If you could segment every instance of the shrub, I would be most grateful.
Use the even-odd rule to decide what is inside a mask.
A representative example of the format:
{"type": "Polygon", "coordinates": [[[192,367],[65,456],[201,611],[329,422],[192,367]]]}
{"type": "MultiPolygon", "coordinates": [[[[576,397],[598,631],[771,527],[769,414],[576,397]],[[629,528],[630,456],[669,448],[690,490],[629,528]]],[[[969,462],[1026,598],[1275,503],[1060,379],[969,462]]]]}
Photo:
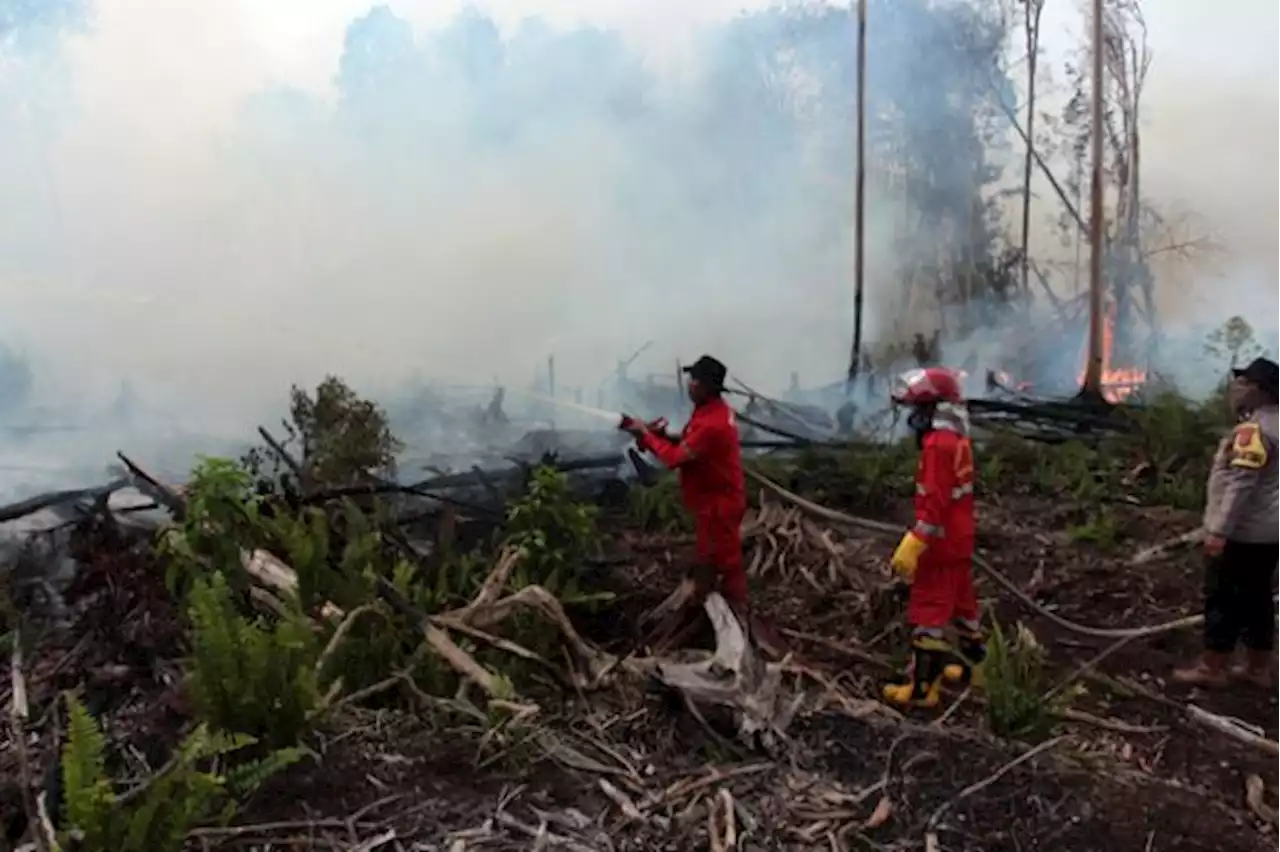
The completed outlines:
{"type": "Polygon", "coordinates": [[[671,534],[692,531],[692,519],[683,508],[677,476],[673,472],[663,471],[653,485],[646,487],[634,487],[629,492],[629,515],[632,521],[642,529],[650,532],[671,534]]]}
{"type": "Polygon", "coordinates": [[[566,474],[546,465],[533,470],[525,494],[512,504],[507,513],[505,543],[521,550],[521,557],[511,581],[515,588],[537,583],[567,603],[578,597],[581,590],[586,560],[596,542],[596,506],[578,502],[573,497],[566,474]]]}
{"type": "Polygon", "coordinates": [[[213,759],[223,760],[256,742],[251,736],[214,733],[205,725],[198,726],[181,744],[170,762],[140,788],[120,797],[106,771],[104,736],[90,715],[78,701],[68,695],[68,731],[60,762],[65,820],[73,829],[60,838],[60,845],[83,852],[179,852],[192,828],[206,823],[226,824],[234,815],[239,800],[243,800],[271,776],[308,754],[300,747],[277,750],[260,759],[212,769],[200,768],[213,759]]]}
{"type": "Polygon", "coordinates": [[[185,597],[195,579],[210,577],[215,572],[224,572],[233,577],[237,589],[248,583],[239,567],[241,550],[259,546],[261,539],[261,498],[252,492],[252,477],[243,466],[225,459],[202,457],[200,463],[192,470],[186,490],[187,510],[181,525],[175,530],[164,530],[159,541],[160,552],[167,559],[166,586],[177,597],[185,597]]]}
{"type": "Polygon", "coordinates": [[[215,730],[248,734],[272,746],[295,744],[322,703],[316,669],[319,656],[318,642],[309,623],[300,613],[288,612],[277,621],[268,624],[262,617],[247,619],[236,610],[229,587],[219,571],[207,581],[197,578],[190,593],[191,653],[188,662],[187,689],[199,718],[209,723],[215,730]]]}
{"type": "Polygon", "coordinates": [[[1091,543],[1100,549],[1105,551],[1114,549],[1119,543],[1121,532],[1119,524],[1115,516],[1109,512],[1100,510],[1092,513],[1086,523],[1071,527],[1068,531],[1069,536],[1073,541],[1091,543]]]}
{"type": "Polygon", "coordinates": [[[317,388],[313,396],[295,385],[291,391],[291,430],[303,445],[301,462],[308,487],[353,485],[366,481],[370,473],[388,477],[394,475],[395,455],[404,447],[391,432],[387,415],[378,404],[360,397],[338,377],[328,376],[317,388]]]}
{"type": "Polygon", "coordinates": [[[1044,670],[1047,654],[1030,630],[1019,624],[1012,639],[1006,636],[997,622],[993,627],[987,646],[987,654],[983,667],[988,716],[992,731],[999,736],[1038,739],[1047,735],[1052,729],[1054,713],[1064,699],[1045,698],[1044,670]]]}

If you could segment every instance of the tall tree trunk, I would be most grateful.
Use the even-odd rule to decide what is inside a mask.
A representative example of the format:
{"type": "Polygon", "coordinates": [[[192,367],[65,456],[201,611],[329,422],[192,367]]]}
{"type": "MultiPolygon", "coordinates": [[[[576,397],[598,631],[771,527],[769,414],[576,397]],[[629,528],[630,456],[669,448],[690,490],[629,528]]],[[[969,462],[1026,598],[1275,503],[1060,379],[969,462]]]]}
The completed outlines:
{"type": "Polygon", "coordinates": [[[1026,149],[1024,162],[1020,257],[1020,273],[1023,304],[1025,313],[1030,311],[1029,261],[1029,245],[1031,202],[1032,195],[1030,186],[1035,158],[1035,127],[1036,83],[1039,29],[1043,0],[1027,0],[1024,23],[1025,44],[1027,52],[1027,90],[1026,149]]]}
{"type": "Polygon", "coordinates": [[[1093,402],[1102,399],[1103,345],[1104,328],[1103,279],[1103,258],[1106,247],[1105,234],[1103,136],[1105,129],[1103,122],[1104,83],[1103,78],[1103,0],[1093,0],[1091,12],[1091,44],[1092,52],[1090,140],[1091,156],[1091,190],[1089,302],[1089,332],[1088,355],[1081,394],[1093,402]]]}

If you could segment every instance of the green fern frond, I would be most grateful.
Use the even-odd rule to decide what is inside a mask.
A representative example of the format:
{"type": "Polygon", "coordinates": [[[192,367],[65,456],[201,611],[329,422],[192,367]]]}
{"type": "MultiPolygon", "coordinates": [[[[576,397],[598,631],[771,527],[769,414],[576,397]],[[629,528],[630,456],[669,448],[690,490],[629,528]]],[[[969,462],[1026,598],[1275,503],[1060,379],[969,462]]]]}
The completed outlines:
{"type": "MultiPolygon", "coordinates": [[[[228,589],[219,572],[207,582],[197,580],[190,597],[191,640],[192,652],[188,662],[188,687],[199,718],[207,721],[214,730],[253,735],[272,745],[284,745],[296,742],[320,700],[320,687],[313,668],[320,652],[312,629],[299,615],[289,615],[274,623],[245,618],[237,612],[228,589]]],[[[220,741],[218,747],[230,745],[225,741],[220,741]]]]}
{"type": "Polygon", "coordinates": [[[114,807],[116,801],[105,767],[105,740],[96,723],[82,704],[73,696],[67,694],[68,723],[67,740],[61,755],[61,767],[65,813],[69,822],[85,831],[86,835],[97,833],[114,807]]]}
{"type": "Polygon", "coordinates": [[[314,752],[304,747],[289,747],[275,750],[262,759],[237,765],[225,774],[224,781],[227,791],[238,800],[246,798],[258,789],[270,778],[307,757],[315,757],[314,752]]]}

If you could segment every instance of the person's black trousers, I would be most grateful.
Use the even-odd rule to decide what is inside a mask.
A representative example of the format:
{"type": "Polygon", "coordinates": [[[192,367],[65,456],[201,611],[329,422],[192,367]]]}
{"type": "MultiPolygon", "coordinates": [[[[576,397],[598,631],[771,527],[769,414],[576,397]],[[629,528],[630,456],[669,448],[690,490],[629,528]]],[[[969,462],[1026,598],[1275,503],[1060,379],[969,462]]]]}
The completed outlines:
{"type": "Polygon", "coordinates": [[[1228,654],[1234,651],[1238,641],[1251,651],[1271,651],[1275,643],[1275,608],[1272,595],[1272,578],[1280,558],[1280,543],[1251,543],[1228,540],[1221,555],[1207,559],[1205,579],[1205,646],[1208,651],[1228,654]]]}

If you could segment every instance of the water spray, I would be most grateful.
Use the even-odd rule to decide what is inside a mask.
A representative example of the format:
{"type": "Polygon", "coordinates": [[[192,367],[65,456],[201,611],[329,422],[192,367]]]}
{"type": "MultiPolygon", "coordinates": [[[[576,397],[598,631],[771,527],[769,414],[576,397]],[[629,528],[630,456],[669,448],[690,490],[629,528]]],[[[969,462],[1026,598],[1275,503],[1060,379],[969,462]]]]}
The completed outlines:
{"type": "Polygon", "coordinates": [[[625,417],[622,413],[586,405],[581,403],[558,399],[547,395],[532,392],[508,389],[507,393],[514,393],[528,398],[537,400],[608,421],[619,427],[625,417]]]}

